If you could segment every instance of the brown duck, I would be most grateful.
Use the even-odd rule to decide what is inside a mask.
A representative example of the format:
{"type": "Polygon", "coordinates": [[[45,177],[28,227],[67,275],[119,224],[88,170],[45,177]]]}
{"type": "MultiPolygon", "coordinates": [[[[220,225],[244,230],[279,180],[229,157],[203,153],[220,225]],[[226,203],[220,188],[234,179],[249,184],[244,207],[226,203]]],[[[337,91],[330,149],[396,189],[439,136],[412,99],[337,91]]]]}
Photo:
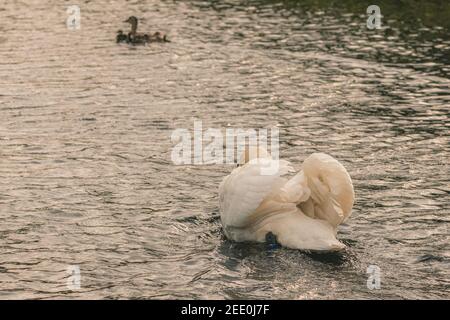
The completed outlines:
{"type": "Polygon", "coordinates": [[[137,44],[145,44],[153,42],[171,42],[167,39],[166,35],[162,35],[160,32],[156,32],[152,35],[137,32],[138,24],[138,19],[134,16],[130,16],[125,22],[131,24],[131,30],[126,37],[126,40],[123,36],[125,35],[122,33],[117,34],[117,42],[126,42],[134,45],[137,44]]]}

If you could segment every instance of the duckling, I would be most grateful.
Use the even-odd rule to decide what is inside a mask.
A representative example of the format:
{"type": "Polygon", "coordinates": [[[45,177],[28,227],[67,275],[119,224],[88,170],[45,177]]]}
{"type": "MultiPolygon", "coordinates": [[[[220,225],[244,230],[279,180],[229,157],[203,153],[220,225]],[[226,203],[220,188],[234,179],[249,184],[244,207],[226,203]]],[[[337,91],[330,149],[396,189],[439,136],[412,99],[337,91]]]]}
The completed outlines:
{"type": "Polygon", "coordinates": [[[170,42],[170,40],[168,40],[166,35],[162,35],[159,31],[157,32],[156,32],[152,35],[151,40],[153,42],[170,42]]]}
{"type": "Polygon", "coordinates": [[[118,30],[117,32],[116,41],[118,43],[124,42],[128,42],[128,36],[125,34],[124,34],[122,30],[118,30]]]}

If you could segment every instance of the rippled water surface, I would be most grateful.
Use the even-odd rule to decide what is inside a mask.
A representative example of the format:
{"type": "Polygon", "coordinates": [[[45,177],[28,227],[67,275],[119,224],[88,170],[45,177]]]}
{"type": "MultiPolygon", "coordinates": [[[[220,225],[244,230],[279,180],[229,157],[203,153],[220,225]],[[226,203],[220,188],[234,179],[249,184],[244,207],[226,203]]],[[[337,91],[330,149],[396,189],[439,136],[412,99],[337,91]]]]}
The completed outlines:
{"type": "Polygon", "coordinates": [[[282,298],[286,299],[325,298],[450,298],[449,207],[449,150],[450,66],[449,7],[444,0],[412,5],[379,1],[384,22],[381,30],[366,29],[366,3],[346,0],[332,7],[324,1],[198,1],[81,1],[81,29],[73,32],[66,27],[68,1],[30,1],[3,0],[0,9],[0,298],[282,298]],[[217,186],[233,167],[229,165],[175,166],[171,160],[171,134],[175,128],[193,129],[193,119],[202,120],[204,128],[280,128],[281,156],[298,166],[311,152],[329,152],[346,166],[355,184],[356,200],[352,218],[339,228],[339,237],[349,247],[341,254],[314,254],[285,249],[268,249],[265,245],[232,243],[224,238],[219,220],[217,186]],[[162,30],[173,42],[142,47],[115,44],[115,31],[129,28],[122,21],[132,14],[142,18],[140,27],[143,31],[162,30]],[[381,268],[381,290],[368,290],[366,267],[374,264],[381,268]],[[66,286],[69,265],[79,265],[82,274],[80,290],[71,291],[66,286]]]}

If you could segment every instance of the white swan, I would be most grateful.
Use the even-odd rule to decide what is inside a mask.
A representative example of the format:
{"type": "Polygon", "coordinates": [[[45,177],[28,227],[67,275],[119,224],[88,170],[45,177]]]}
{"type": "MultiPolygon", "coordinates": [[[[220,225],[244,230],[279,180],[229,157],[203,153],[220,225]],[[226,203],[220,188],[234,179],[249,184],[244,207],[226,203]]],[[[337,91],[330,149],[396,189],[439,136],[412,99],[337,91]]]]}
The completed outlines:
{"type": "Polygon", "coordinates": [[[354,200],[354,192],[351,178],[343,166],[331,156],[323,153],[314,153],[303,162],[302,169],[290,179],[283,177],[290,172],[295,172],[289,162],[282,160],[275,160],[262,148],[251,147],[246,149],[241,158],[243,165],[233,170],[231,174],[225,177],[219,186],[220,214],[225,235],[230,239],[238,242],[247,241],[264,242],[270,233],[276,237],[277,242],[283,246],[294,249],[315,250],[327,250],[334,251],[344,249],[345,245],[336,239],[337,226],[350,216],[354,200]],[[278,166],[277,172],[273,174],[264,173],[261,169],[268,164],[278,166]]]}

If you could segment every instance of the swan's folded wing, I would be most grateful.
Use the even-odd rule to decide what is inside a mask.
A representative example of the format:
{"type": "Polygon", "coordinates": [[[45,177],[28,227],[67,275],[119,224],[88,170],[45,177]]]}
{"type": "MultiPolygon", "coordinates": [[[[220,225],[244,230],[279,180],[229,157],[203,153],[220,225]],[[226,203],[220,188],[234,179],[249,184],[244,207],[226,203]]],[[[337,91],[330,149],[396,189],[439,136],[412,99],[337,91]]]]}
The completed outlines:
{"type": "Polygon", "coordinates": [[[255,161],[250,162],[241,167],[235,169],[229,176],[225,177],[219,187],[220,209],[222,222],[225,226],[238,227],[238,228],[247,226],[250,216],[259,206],[264,199],[271,193],[273,189],[281,186],[286,180],[280,176],[294,170],[287,161],[267,160],[280,167],[274,174],[262,174],[262,164],[255,161]]]}
{"type": "Polygon", "coordinates": [[[302,211],[308,216],[328,221],[334,228],[345,220],[350,216],[354,201],[354,192],[351,179],[345,168],[335,159],[327,154],[319,153],[314,153],[303,162],[303,171],[306,178],[308,187],[311,193],[310,198],[300,204],[302,211]]]}
{"type": "Polygon", "coordinates": [[[295,203],[296,204],[306,201],[310,196],[310,189],[308,188],[307,179],[302,171],[300,172],[286,182],[280,190],[278,196],[281,202],[295,203]]]}

